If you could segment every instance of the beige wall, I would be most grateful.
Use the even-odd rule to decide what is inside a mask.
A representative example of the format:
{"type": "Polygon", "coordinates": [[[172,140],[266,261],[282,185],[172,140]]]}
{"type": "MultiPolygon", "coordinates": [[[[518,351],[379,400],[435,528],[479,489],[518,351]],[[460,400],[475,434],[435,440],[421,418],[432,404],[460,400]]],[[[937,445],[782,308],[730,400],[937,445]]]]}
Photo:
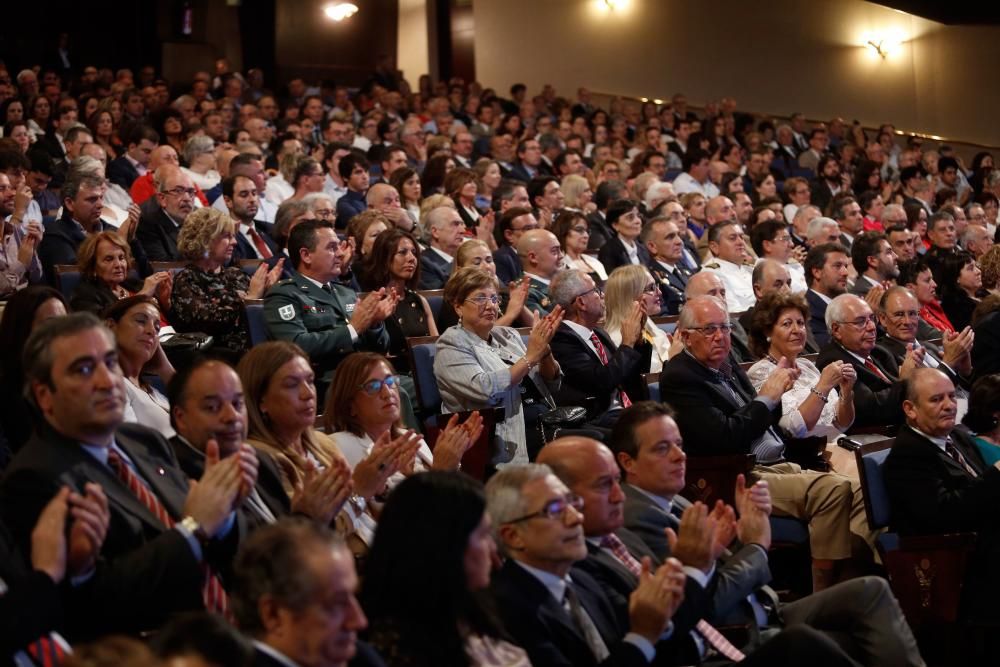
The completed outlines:
{"type": "Polygon", "coordinates": [[[399,10],[397,44],[397,65],[413,89],[417,88],[419,77],[429,72],[428,29],[427,6],[426,0],[399,0],[399,10]]]}
{"type": "Polygon", "coordinates": [[[505,92],[514,81],[523,81],[532,92],[551,82],[563,96],[572,97],[580,84],[603,93],[664,99],[682,90],[695,105],[727,95],[737,98],[740,108],[779,116],[802,110],[809,118],[830,118],[836,114],[872,127],[889,120],[901,130],[940,135],[957,140],[1000,146],[1000,126],[993,113],[1000,105],[993,69],[1000,60],[1000,27],[949,27],[860,0],[771,0],[764,2],[665,0],[627,0],[624,8],[609,13],[602,0],[475,0],[477,78],[484,84],[505,92]],[[909,38],[885,61],[862,46],[866,32],[894,30],[909,38]]]}

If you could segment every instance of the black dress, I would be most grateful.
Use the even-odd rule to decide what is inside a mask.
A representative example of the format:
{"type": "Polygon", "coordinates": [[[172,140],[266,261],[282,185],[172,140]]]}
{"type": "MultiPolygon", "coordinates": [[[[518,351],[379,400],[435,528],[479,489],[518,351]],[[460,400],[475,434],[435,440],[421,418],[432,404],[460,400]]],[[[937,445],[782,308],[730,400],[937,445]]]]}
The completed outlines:
{"type": "Polygon", "coordinates": [[[410,367],[406,344],[406,338],[430,335],[428,322],[421,297],[414,291],[407,288],[392,317],[385,319],[385,326],[390,338],[388,357],[398,373],[410,374],[410,367]]]}
{"type": "Polygon", "coordinates": [[[943,309],[949,320],[955,328],[956,331],[962,331],[965,327],[970,325],[973,313],[979,302],[969,296],[964,291],[956,290],[950,290],[942,296],[941,303],[943,309]]]}

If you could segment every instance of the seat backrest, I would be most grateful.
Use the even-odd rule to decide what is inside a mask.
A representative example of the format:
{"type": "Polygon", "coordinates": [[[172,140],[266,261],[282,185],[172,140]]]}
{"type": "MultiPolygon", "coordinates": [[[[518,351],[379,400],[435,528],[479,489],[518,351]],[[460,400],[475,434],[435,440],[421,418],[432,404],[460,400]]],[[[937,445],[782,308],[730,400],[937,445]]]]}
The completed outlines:
{"type": "Polygon", "coordinates": [[[426,299],[430,308],[434,321],[439,322],[442,308],[444,301],[443,290],[422,290],[417,292],[426,299]]]}
{"type": "Polygon", "coordinates": [[[244,299],[244,305],[246,312],[251,345],[257,345],[267,341],[267,331],[263,311],[263,305],[264,303],[262,299],[244,299]]]}
{"type": "Polygon", "coordinates": [[[896,439],[891,438],[864,445],[855,451],[857,465],[867,518],[870,528],[875,529],[889,526],[890,518],[890,506],[888,494],[882,474],[882,468],[896,439]]]}
{"type": "Polygon", "coordinates": [[[663,315],[652,318],[654,324],[667,334],[672,335],[676,329],[679,316],[677,315],[663,315]]]}
{"type": "Polygon", "coordinates": [[[54,265],[56,286],[68,302],[82,278],[79,268],[75,265],[54,265]]]}
{"type": "Polygon", "coordinates": [[[173,275],[182,269],[186,267],[189,263],[185,261],[150,261],[150,267],[154,273],[166,271],[173,275]]]}
{"type": "Polygon", "coordinates": [[[436,336],[407,338],[407,346],[410,359],[412,373],[416,388],[419,407],[426,414],[432,414],[437,412],[441,402],[440,394],[437,386],[433,368],[436,351],[436,336]]]}
{"type": "Polygon", "coordinates": [[[646,373],[642,374],[643,384],[645,391],[644,399],[653,401],[660,402],[659,381],[660,373],[646,373]]]}
{"type": "Polygon", "coordinates": [[[736,478],[740,474],[748,475],[755,462],[755,454],[737,454],[732,455],[701,457],[689,456],[686,463],[686,485],[682,495],[692,501],[701,501],[712,507],[719,498],[729,505],[734,505],[735,487],[736,478]]]}
{"type": "Polygon", "coordinates": [[[252,258],[248,259],[243,259],[239,260],[239,266],[243,272],[252,277],[263,260],[259,258],[252,258]]]}

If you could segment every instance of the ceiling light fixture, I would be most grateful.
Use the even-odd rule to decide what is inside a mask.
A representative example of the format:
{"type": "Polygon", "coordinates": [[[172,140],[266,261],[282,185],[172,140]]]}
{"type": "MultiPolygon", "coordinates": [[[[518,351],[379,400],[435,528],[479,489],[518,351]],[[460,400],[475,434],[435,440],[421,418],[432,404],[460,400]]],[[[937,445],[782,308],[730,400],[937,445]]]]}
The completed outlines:
{"type": "Polygon", "coordinates": [[[359,11],[359,7],[352,2],[337,2],[325,6],[323,11],[328,19],[339,22],[349,18],[359,11]]]}

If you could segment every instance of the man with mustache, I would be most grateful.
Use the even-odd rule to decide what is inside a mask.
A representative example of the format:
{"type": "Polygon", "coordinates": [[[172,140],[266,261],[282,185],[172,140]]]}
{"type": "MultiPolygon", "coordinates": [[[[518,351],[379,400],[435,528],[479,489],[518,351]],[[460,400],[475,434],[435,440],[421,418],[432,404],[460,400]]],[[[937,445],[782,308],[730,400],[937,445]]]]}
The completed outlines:
{"type": "Polygon", "coordinates": [[[136,237],[144,249],[150,261],[178,261],[182,259],[177,247],[177,239],[180,227],[194,208],[196,189],[190,178],[175,165],[167,163],[156,169],[154,176],[154,182],[157,188],[156,199],[159,205],[143,214],[136,229],[136,237]]]}

